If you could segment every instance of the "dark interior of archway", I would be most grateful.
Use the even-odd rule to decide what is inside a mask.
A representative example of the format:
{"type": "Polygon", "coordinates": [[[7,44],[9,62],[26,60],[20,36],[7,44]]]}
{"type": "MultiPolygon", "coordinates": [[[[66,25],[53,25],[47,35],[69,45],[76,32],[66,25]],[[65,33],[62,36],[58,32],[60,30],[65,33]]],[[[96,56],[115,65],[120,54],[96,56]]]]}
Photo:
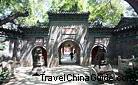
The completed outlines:
{"type": "Polygon", "coordinates": [[[37,60],[34,55],[36,51],[37,48],[41,48],[42,50],[42,54],[44,61],[44,66],[47,66],[47,52],[43,47],[39,46],[35,47],[32,51],[33,62],[37,62],[37,60]]]}
{"type": "Polygon", "coordinates": [[[105,52],[106,54],[106,51],[104,47],[100,46],[95,46],[92,50],[91,54],[92,60],[92,64],[96,63],[95,62],[95,60],[98,50],[98,49],[102,49],[104,53],[105,52]]]}
{"type": "Polygon", "coordinates": [[[76,42],[68,40],[68,41],[63,42],[59,47],[58,51],[59,53],[59,64],[79,64],[80,62],[80,48],[78,44],[76,42]],[[73,53],[73,59],[71,59],[71,57],[70,53],[73,53]]]}

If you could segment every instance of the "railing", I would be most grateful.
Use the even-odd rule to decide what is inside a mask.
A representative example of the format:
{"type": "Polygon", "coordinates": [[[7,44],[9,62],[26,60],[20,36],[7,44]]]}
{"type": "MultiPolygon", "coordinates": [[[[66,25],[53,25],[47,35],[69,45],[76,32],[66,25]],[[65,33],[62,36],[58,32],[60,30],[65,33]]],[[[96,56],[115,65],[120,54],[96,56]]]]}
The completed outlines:
{"type": "Polygon", "coordinates": [[[133,69],[136,65],[135,65],[134,61],[135,59],[133,55],[132,58],[128,59],[122,59],[121,56],[118,56],[118,69],[120,73],[124,74],[124,71],[128,69],[129,68],[133,69]]]}

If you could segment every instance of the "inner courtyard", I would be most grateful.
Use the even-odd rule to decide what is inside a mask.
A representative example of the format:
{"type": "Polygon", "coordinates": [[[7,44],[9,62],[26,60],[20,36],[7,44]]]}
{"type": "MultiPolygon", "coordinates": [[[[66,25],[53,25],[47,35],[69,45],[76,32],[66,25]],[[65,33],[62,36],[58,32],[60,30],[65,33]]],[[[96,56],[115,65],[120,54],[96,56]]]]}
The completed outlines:
{"type": "MultiPolygon", "coordinates": [[[[100,20],[97,16],[94,21],[90,21],[91,15],[91,11],[74,11],[76,9],[77,10],[76,4],[72,6],[74,9],[73,11],[68,11],[63,10],[59,11],[47,11],[48,23],[43,25],[38,19],[37,24],[39,25],[30,25],[32,26],[26,25],[17,24],[13,21],[17,19],[15,18],[21,17],[24,19],[29,18],[31,12],[25,11],[27,12],[10,15],[3,19],[0,18],[0,84],[5,85],[71,85],[69,84],[78,85],[137,85],[138,77],[138,17],[134,14],[132,14],[136,16],[130,17],[125,16],[122,14],[120,15],[120,19],[116,26],[111,26],[113,25],[107,26],[100,20]]],[[[130,4],[137,14],[138,10],[135,6],[135,4],[126,0],[124,0],[130,4]]],[[[95,3],[103,3],[102,1],[95,3]]],[[[107,20],[106,23],[110,23],[107,20]]],[[[39,16],[39,12],[35,11],[37,12],[39,16]]],[[[35,17],[32,21],[36,19],[35,17]]]]}

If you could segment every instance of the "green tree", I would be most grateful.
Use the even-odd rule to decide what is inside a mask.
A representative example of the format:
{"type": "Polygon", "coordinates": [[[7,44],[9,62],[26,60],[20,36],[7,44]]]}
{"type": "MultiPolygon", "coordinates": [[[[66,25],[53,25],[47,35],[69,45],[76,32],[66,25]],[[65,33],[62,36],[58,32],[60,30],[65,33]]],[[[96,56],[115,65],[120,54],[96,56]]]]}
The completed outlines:
{"type": "Polygon", "coordinates": [[[29,10],[29,16],[27,17],[21,17],[16,19],[15,22],[18,24],[22,24],[31,26],[32,25],[37,25],[38,20],[39,21],[41,21],[45,22],[44,24],[48,22],[47,13],[46,13],[47,11],[45,9],[45,0],[0,0],[0,15],[2,16],[6,16],[7,14],[5,13],[9,12],[13,12],[14,13],[19,12],[23,12],[27,10],[28,12],[29,10]]]}
{"type": "Polygon", "coordinates": [[[120,0],[0,0],[0,16],[3,16],[7,15],[7,12],[12,12],[14,13],[18,11],[23,12],[26,10],[29,11],[29,16],[27,17],[21,17],[16,19],[15,21],[17,24],[32,25],[38,25],[37,21],[38,22],[44,22],[42,23],[47,24],[48,20],[47,11],[59,11],[64,12],[62,11],[75,12],[80,12],[89,11],[90,13],[89,20],[91,21],[95,21],[97,17],[106,25],[108,25],[112,26],[117,25],[117,24],[120,19],[123,9],[123,7],[121,7],[120,0]],[[50,5],[45,5],[48,4],[50,5]],[[49,10],[46,10],[47,9],[49,10]]]}
{"type": "Polygon", "coordinates": [[[63,12],[61,11],[75,12],[79,12],[83,10],[83,8],[82,4],[83,0],[52,0],[52,4],[50,8],[50,11],[60,11],[63,12]]]}
{"type": "Polygon", "coordinates": [[[113,26],[117,25],[121,17],[122,11],[123,13],[123,8],[120,3],[122,1],[120,0],[53,0],[52,3],[50,10],[53,11],[70,11],[68,12],[73,11],[78,12],[89,11],[90,13],[89,20],[91,21],[95,21],[97,17],[100,18],[100,19],[104,24],[109,26],[113,26]]]}
{"type": "Polygon", "coordinates": [[[121,17],[122,11],[123,13],[123,8],[120,3],[122,1],[118,0],[99,0],[97,3],[97,0],[89,0],[88,2],[89,6],[89,10],[91,14],[90,15],[89,20],[91,21],[95,21],[97,17],[101,19],[100,20],[104,23],[106,24],[104,25],[112,26],[117,25],[121,17]]]}

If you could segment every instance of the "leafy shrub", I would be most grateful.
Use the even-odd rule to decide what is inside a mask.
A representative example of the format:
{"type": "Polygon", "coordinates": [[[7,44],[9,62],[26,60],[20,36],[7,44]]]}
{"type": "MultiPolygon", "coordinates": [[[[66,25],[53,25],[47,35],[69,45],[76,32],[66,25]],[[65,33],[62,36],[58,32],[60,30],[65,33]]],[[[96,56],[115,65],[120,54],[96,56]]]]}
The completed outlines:
{"type": "Polygon", "coordinates": [[[9,78],[9,71],[7,67],[4,68],[3,67],[0,73],[0,83],[3,83],[3,81],[9,78]]]}
{"type": "Polygon", "coordinates": [[[132,47],[131,46],[130,51],[131,55],[135,55],[133,56],[138,57],[138,45],[136,45],[132,47]]]}
{"type": "Polygon", "coordinates": [[[129,68],[125,70],[125,78],[129,80],[127,81],[132,81],[130,80],[135,81],[138,79],[138,68],[129,68]]]}

